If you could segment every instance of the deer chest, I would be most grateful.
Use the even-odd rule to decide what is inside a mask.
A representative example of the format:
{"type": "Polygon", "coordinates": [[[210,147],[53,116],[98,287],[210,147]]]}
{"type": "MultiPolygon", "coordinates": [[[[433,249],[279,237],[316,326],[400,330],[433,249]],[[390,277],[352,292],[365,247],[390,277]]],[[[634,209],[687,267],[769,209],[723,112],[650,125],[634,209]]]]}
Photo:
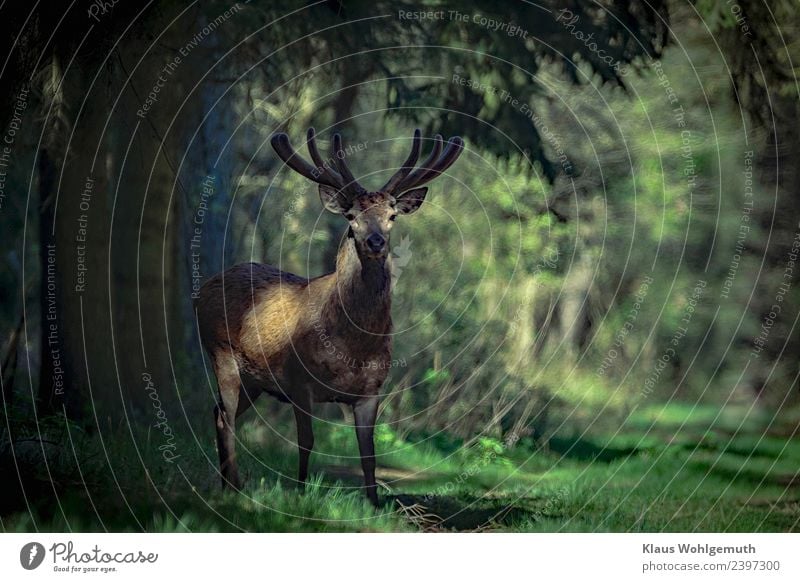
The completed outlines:
{"type": "Polygon", "coordinates": [[[334,337],[315,338],[314,349],[306,352],[304,358],[298,357],[298,362],[304,369],[306,378],[316,401],[323,402],[337,401],[347,402],[359,397],[377,394],[393,366],[391,355],[391,336],[370,336],[359,342],[338,340],[334,337]]]}

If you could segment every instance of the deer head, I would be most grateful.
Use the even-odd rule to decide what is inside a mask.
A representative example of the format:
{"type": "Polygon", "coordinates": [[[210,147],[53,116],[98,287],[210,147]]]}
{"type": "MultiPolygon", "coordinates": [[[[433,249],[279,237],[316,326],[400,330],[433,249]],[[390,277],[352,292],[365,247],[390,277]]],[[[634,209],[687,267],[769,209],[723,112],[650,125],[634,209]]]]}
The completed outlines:
{"type": "Polygon", "coordinates": [[[307,135],[307,145],[313,164],[306,161],[292,147],[286,134],[280,133],[273,136],[271,143],[279,157],[296,172],[319,185],[319,193],[323,206],[329,211],[343,216],[350,224],[348,235],[355,239],[357,252],[362,259],[384,259],[388,252],[389,235],[397,215],[413,214],[422,205],[428,190],[424,185],[446,170],[456,161],[463,149],[463,140],[459,137],[450,138],[445,148],[440,134],[435,136],[432,150],[427,158],[420,166],[416,167],[421,148],[421,134],[419,129],[415,130],[410,154],[397,171],[380,190],[370,192],[360,185],[347,166],[341,137],[338,133],[333,135],[331,142],[331,159],[324,161],[316,145],[314,128],[309,128],[307,135]]]}

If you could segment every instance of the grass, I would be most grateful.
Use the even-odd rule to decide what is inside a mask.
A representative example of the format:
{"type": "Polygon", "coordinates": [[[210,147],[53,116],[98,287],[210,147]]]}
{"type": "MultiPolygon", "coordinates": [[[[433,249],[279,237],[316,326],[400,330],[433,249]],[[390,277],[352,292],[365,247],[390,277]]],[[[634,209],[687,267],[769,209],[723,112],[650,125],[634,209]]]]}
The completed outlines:
{"type": "MultiPolygon", "coordinates": [[[[451,436],[400,438],[386,425],[378,427],[376,437],[384,505],[376,510],[366,503],[359,490],[360,472],[353,430],[346,426],[320,427],[311,470],[316,474],[303,494],[293,484],[296,458],[290,439],[290,426],[278,433],[253,420],[241,427],[240,465],[247,482],[243,494],[220,491],[215,474],[216,457],[210,432],[201,432],[175,443],[181,457],[174,463],[164,462],[153,434],[119,434],[106,441],[71,430],[71,439],[51,432],[48,445],[31,438],[15,445],[28,505],[17,490],[3,491],[3,498],[17,501],[0,509],[4,531],[217,531],[360,532],[478,530],[539,532],[678,531],[770,532],[800,530],[800,441],[796,438],[797,418],[788,416],[776,421],[733,408],[694,407],[675,404],[636,410],[624,423],[581,432],[559,431],[542,444],[524,440],[511,447],[487,437],[466,448],[451,436]],[[69,441],[69,448],[52,444],[69,441]]],[[[17,474],[12,465],[3,467],[5,476],[17,474]]],[[[10,448],[5,447],[3,465],[9,464],[10,448]]]]}

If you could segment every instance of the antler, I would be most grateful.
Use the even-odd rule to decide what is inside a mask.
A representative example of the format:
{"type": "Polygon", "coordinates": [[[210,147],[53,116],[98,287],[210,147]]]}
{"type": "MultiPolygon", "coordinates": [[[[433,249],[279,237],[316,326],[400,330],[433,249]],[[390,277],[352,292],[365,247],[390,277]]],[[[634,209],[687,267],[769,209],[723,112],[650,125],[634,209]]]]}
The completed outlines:
{"type": "Polygon", "coordinates": [[[341,136],[337,133],[333,135],[331,150],[333,154],[332,160],[324,161],[321,156],[316,144],[315,128],[309,128],[307,134],[307,146],[314,165],[309,164],[291,145],[286,133],[278,133],[271,138],[271,145],[278,155],[290,168],[311,181],[334,188],[345,196],[351,199],[366,190],[359,184],[346,164],[341,136]],[[337,171],[331,167],[331,161],[335,164],[337,171]]]}
{"type": "Polygon", "coordinates": [[[404,192],[427,183],[443,172],[455,162],[463,150],[464,144],[460,137],[452,137],[448,142],[446,147],[442,153],[443,141],[442,136],[437,134],[434,138],[433,149],[421,166],[412,172],[418,158],[420,149],[420,129],[415,130],[411,153],[400,168],[384,186],[381,190],[397,197],[404,192]]]}

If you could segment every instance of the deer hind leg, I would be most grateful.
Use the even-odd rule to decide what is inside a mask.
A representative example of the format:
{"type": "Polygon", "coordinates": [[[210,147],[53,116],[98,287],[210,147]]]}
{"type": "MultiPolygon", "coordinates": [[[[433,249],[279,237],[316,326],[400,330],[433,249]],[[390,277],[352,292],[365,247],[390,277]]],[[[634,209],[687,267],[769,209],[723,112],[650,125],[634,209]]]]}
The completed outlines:
{"type": "Polygon", "coordinates": [[[242,385],[235,359],[230,353],[214,355],[214,368],[219,390],[219,401],[214,410],[215,422],[217,437],[217,445],[220,461],[220,470],[223,488],[230,487],[236,490],[242,488],[236,460],[235,441],[235,431],[236,417],[241,411],[239,405],[242,385]]]}
{"type": "Polygon", "coordinates": [[[358,401],[353,407],[356,433],[361,457],[361,461],[365,484],[365,492],[368,499],[374,506],[378,506],[378,501],[375,474],[376,467],[374,441],[374,429],[377,416],[379,399],[376,395],[358,401]]]}
{"type": "Polygon", "coordinates": [[[310,397],[302,402],[293,402],[293,406],[296,423],[299,455],[298,472],[298,486],[304,490],[308,474],[309,459],[313,448],[314,442],[310,397]]]}

